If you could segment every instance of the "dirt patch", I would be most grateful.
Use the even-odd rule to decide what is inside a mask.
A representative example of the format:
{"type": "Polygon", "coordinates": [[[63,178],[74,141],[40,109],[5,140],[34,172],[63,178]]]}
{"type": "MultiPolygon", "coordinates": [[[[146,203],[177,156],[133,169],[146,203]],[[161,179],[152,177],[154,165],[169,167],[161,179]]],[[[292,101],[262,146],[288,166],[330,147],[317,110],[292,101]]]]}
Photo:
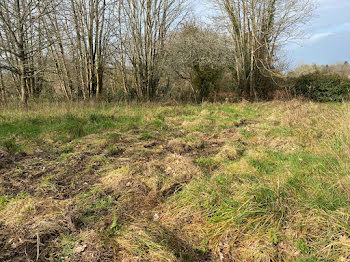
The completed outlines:
{"type": "Polygon", "coordinates": [[[2,148],[0,148],[0,171],[1,173],[1,169],[5,168],[10,165],[10,164],[14,162],[15,158],[16,157],[12,155],[6,150],[2,148]]]}
{"type": "Polygon", "coordinates": [[[66,199],[72,197],[81,192],[88,189],[98,181],[98,177],[93,173],[100,168],[100,164],[92,161],[94,154],[88,152],[72,155],[63,161],[60,156],[51,154],[30,155],[22,158],[18,158],[11,164],[0,170],[0,194],[14,196],[25,193],[34,196],[40,197],[45,196],[57,199],[66,199]]]}

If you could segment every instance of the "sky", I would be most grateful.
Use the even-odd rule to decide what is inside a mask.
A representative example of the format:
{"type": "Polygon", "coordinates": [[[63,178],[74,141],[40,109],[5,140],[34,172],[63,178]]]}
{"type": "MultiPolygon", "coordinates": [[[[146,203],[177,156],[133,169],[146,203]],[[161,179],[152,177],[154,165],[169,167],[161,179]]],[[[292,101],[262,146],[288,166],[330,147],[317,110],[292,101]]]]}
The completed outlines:
{"type": "Polygon", "coordinates": [[[301,63],[310,64],[314,63],[319,64],[330,64],[338,62],[350,61],[350,0],[318,0],[318,7],[315,12],[315,15],[307,29],[308,37],[301,41],[300,45],[296,46],[291,46],[287,51],[293,64],[296,65],[301,63]]]}
{"type": "MultiPolygon", "coordinates": [[[[305,30],[306,34],[305,39],[298,41],[298,44],[291,44],[286,47],[285,53],[291,67],[295,67],[300,64],[310,64],[314,63],[319,64],[329,64],[346,61],[350,62],[350,0],[318,0],[317,8],[315,11],[314,16],[305,30]]],[[[198,14],[205,15],[211,9],[206,5],[204,4],[205,0],[200,0],[196,9],[198,14]]]]}

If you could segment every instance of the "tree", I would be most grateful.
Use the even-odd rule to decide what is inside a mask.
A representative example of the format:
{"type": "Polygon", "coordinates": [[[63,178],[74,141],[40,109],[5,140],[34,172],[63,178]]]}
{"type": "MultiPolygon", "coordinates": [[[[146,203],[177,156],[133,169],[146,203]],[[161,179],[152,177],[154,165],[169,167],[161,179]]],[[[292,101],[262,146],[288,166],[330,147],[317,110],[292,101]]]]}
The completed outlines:
{"type": "Polygon", "coordinates": [[[1,56],[0,67],[1,71],[5,70],[11,73],[15,81],[17,81],[20,92],[22,103],[26,106],[29,95],[36,95],[41,92],[42,82],[42,70],[44,66],[44,61],[43,52],[47,45],[46,41],[42,34],[42,19],[49,10],[50,5],[49,1],[23,0],[9,0],[0,2],[0,52],[1,56]]]}
{"type": "Polygon", "coordinates": [[[70,42],[73,47],[72,54],[79,72],[82,95],[90,98],[97,97],[102,93],[103,87],[103,80],[107,62],[106,60],[108,55],[111,38],[113,37],[114,28],[115,24],[113,19],[115,14],[115,9],[116,3],[112,0],[70,0],[69,5],[70,9],[69,18],[68,18],[71,23],[68,27],[70,33],[70,42]]]}
{"type": "Polygon", "coordinates": [[[233,57],[234,55],[235,75],[236,83],[242,96],[248,99],[268,98],[267,97],[273,83],[273,79],[280,74],[276,67],[277,57],[276,55],[279,48],[292,39],[299,38],[301,34],[300,26],[310,19],[314,6],[311,0],[215,0],[217,5],[220,9],[222,14],[221,18],[225,21],[225,25],[231,37],[234,46],[233,57]]]}
{"type": "Polygon", "coordinates": [[[79,98],[87,99],[96,98],[103,92],[106,83],[111,86],[111,81],[105,81],[105,76],[119,68],[123,79],[123,90],[130,98],[134,93],[139,100],[151,100],[157,95],[161,72],[160,63],[164,56],[164,46],[171,32],[186,14],[186,0],[31,0],[9,0],[0,2],[0,92],[2,97],[6,96],[5,82],[11,79],[22,101],[26,105],[30,96],[41,96],[44,84],[59,97],[63,95],[68,100],[79,98]]]}
{"type": "MultiPolygon", "coordinates": [[[[173,37],[172,41],[166,43],[166,55],[164,63],[165,70],[164,75],[172,77],[174,83],[182,87],[185,86],[184,82],[189,84],[193,97],[196,102],[201,102],[205,100],[212,100],[220,90],[220,81],[224,73],[230,66],[231,58],[229,57],[232,52],[232,47],[226,37],[208,28],[202,28],[193,23],[189,23],[184,25],[178,33],[173,37]]],[[[183,88],[179,92],[186,92],[183,88]]]]}
{"type": "MultiPolygon", "coordinates": [[[[156,95],[159,84],[160,72],[159,64],[164,54],[164,48],[165,42],[168,36],[169,30],[178,24],[185,15],[184,11],[186,6],[186,0],[122,0],[120,5],[119,20],[119,26],[120,30],[119,35],[120,47],[121,53],[125,52],[125,56],[121,57],[122,68],[122,73],[126,74],[126,69],[127,63],[131,65],[134,81],[133,81],[137,96],[141,100],[152,100],[156,95]]],[[[131,87],[125,87],[126,92],[130,92],[131,87]]]]}

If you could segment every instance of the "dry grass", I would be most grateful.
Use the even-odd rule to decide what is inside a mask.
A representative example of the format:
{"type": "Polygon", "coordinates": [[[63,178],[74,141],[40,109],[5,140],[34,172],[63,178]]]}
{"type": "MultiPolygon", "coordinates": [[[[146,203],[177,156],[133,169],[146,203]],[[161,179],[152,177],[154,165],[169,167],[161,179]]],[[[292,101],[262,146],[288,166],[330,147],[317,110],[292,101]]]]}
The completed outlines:
{"type": "Polygon", "coordinates": [[[65,261],[349,261],[350,254],[350,104],[318,104],[294,100],[287,102],[189,106],[129,105],[69,104],[62,106],[47,104],[34,105],[28,112],[12,107],[1,112],[0,141],[2,145],[0,163],[0,261],[40,260],[65,261]]]}

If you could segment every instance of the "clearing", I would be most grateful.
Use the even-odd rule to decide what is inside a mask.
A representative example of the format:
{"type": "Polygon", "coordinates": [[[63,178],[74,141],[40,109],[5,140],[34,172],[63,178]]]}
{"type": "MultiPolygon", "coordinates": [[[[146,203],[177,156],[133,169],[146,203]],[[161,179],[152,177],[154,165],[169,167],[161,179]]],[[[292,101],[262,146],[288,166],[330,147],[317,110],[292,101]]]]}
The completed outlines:
{"type": "Polygon", "coordinates": [[[80,104],[66,105],[40,104],[25,112],[15,109],[1,110],[0,119],[0,261],[350,261],[350,104],[320,104],[297,101],[286,102],[164,106],[154,104],[132,105],[116,105],[80,104]]]}

